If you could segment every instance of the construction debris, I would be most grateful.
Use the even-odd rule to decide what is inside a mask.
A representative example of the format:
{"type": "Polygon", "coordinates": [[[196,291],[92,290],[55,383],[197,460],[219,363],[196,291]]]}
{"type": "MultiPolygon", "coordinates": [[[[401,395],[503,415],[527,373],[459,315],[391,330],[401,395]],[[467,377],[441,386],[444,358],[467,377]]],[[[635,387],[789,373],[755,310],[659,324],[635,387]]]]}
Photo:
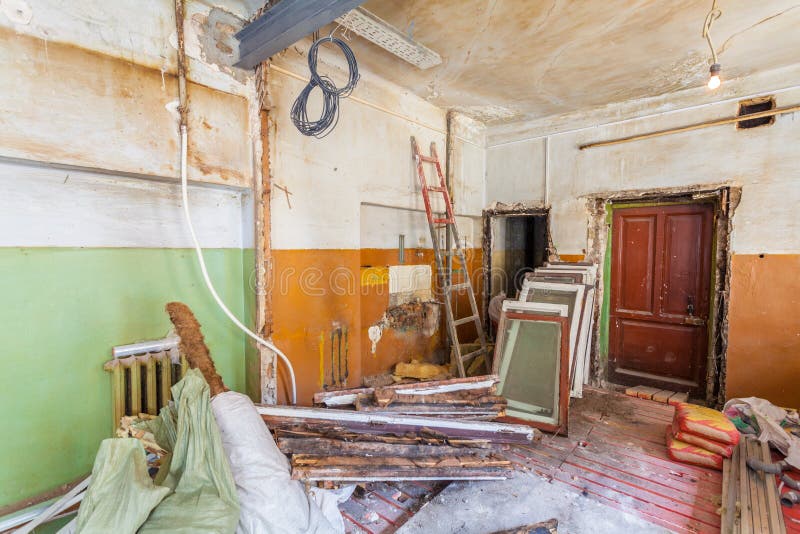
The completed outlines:
{"type": "Polygon", "coordinates": [[[776,478],[776,474],[750,468],[749,465],[762,463],[769,466],[772,462],[772,455],[768,444],[749,436],[742,436],[730,459],[725,459],[723,466],[723,493],[720,513],[722,518],[721,530],[723,534],[757,532],[761,533],[784,534],[786,530],[776,478]]]}
{"type": "Polygon", "coordinates": [[[499,454],[504,444],[530,444],[541,435],[529,426],[455,419],[461,407],[450,408],[456,414],[453,418],[405,416],[396,413],[278,406],[257,406],[259,413],[275,434],[280,451],[291,456],[292,478],[309,481],[359,481],[444,480],[489,480],[506,478],[512,469],[511,463],[499,454]]]}
{"type": "Polygon", "coordinates": [[[413,360],[407,363],[401,361],[395,365],[394,376],[398,378],[411,378],[423,380],[448,378],[449,374],[449,367],[426,362],[422,362],[418,360],[413,360]]]}
{"type": "Polygon", "coordinates": [[[504,415],[507,402],[505,398],[496,395],[496,384],[499,378],[495,375],[434,381],[396,384],[390,386],[321,392],[314,396],[315,403],[329,407],[346,407],[353,406],[357,411],[390,413],[402,415],[421,415],[476,420],[490,420],[504,415]]]}

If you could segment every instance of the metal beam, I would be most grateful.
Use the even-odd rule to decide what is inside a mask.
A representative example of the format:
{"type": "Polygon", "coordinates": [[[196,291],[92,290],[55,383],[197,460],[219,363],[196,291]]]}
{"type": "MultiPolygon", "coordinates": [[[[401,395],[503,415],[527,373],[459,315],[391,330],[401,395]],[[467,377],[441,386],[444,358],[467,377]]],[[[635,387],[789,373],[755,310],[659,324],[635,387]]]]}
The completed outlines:
{"type": "Polygon", "coordinates": [[[365,0],[282,0],[265,12],[257,19],[246,26],[235,35],[240,42],[239,53],[239,61],[234,65],[241,68],[250,69],[277,53],[285,49],[307,35],[332,22],[337,18],[362,4],[365,0]]]}

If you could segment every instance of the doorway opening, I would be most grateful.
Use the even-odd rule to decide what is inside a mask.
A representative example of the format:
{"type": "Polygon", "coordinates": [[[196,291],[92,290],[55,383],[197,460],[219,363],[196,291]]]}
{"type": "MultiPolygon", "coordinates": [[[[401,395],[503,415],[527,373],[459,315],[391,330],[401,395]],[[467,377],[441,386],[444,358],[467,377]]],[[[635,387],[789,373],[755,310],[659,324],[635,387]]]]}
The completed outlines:
{"type": "Polygon", "coordinates": [[[591,258],[603,268],[598,290],[600,305],[593,370],[594,381],[599,384],[642,385],[687,392],[713,406],[724,398],[727,337],[727,312],[730,268],[729,243],[732,216],[741,194],[741,189],[726,186],[712,189],[624,192],[590,198],[589,204],[593,217],[590,233],[592,237],[591,258]]]}
{"type": "Polygon", "coordinates": [[[547,261],[551,251],[549,228],[549,211],[545,208],[500,208],[484,211],[484,247],[483,262],[485,291],[484,296],[484,316],[485,324],[489,325],[488,306],[492,298],[502,293],[508,298],[516,298],[521,288],[526,274],[541,266],[547,261]]]}

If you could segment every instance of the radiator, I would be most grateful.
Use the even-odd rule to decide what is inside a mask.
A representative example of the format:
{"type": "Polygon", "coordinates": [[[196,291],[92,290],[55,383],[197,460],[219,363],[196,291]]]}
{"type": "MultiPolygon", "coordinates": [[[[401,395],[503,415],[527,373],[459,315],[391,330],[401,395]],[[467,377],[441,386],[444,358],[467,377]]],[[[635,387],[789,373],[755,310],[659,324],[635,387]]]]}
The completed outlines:
{"type": "Polygon", "coordinates": [[[177,337],[172,336],[159,340],[115,347],[112,352],[114,358],[104,364],[104,369],[111,374],[113,420],[114,430],[119,426],[121,417],[128,415],[136,416],[141,413],[157,415],[160,409],[168,404],[171,399],[171,386],[181,378],[188,368],[185,358],[179,354],[177,337]]]}

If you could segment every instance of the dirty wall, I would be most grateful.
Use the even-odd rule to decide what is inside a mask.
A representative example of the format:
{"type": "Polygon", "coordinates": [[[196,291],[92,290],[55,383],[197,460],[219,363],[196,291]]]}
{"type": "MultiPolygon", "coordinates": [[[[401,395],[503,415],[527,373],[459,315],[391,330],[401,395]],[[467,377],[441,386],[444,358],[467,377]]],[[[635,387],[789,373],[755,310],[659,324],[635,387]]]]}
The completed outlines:
{"type": "Polygon", "coordinates": [[[700,89],[638,102],[628,102],[587,113],[489,129],[487,145],[487,201],[546,201],[551,205],[551,232],[554,245],[562,258],[581,259],[591,247],[586,196],[626,190],[651,190],[661,188],[688,188],[700,185],[728,185],[741,187],[741,201],[734,213],[730,246],[731,262],[727,364],[727,397],[758,395],[781,405],[796,406],[799,402],[796,385],[800,379],[800,318],[791,311],[800,305],[800,287],[796,273],[800,265],[800,219],[795,208],[800,200],[799,114],[777,116],[774,124],[749,130],[726,125],[611,146],[579,150],[580,144],[617,138],[737,115],[739,98],[775,94],[776,108],[800,104],[800,87],[792,87],[790,80],[797,80],[796,68],[736,81],[727,81],[717,95],[700,89]]]}
{"type": "MultiPolygon", "coordinates": [[[[174,3],[170,0],[111,2],[88,0],[73,2],[19,0],[0,4],[0,219],[0,346],[0,403],[4,409],[4,436],[0,450],[0,508],[51,489],[89,473],[99,442],[112,434],[111,386],[102,364],[111,358],[111,346],[164,337],[171,327],[163,306],[170,300],[186,301],[196,313],[221,374],[232,389],[245,391],[245,359],[252,351],[242,335],[219,312],[203,285],[181,211],[178,149],[174,3]]],[[[225,58],[208,47],[208,32],[230,30],[208,20],[240,23],[250,7],[232,3],[238,15],[192,0],[187,3],[187,51],[189,58],[189,195],[197,233],[205,249],[211,279],[233,312],[251,324],[255,300],[253,289],[253,176],[250,108],[253,80],[224,66],[225,58]]]]}
{"type": "MultiPolygon", "coordinates": [[[[389,278],[402,276],[413,265],[433,267],[431,242],[409,140],[413,135],[426,153],[433,141],[444,165],[446,112],[362,69],[360,82],[352,97],[341,101],[338,127],[324,139],[302,137],[292,124],[288,111],[303,86],[308,69],[304,52],[309,43],[304,40],[272,60],[278,68],[269,70],[270,100],[274,124],[270,136],[271,157],[272,291],[271,296],[275,341],[293,360],[298,380],[298,402],[308,405],[314,392],[324,388],[360,385],[361,377],[388,372],[397,361],[440,358],[442,328],[426,329],[416,321],[419,310],[413,306],[396,309],[397,293],[430,289],[430,280],[423,275],[403,278],[411,283],[394,291],[389,278]],[[406,315],[408,322],[387,326],[386,313],[406,315]],[[399,236],[403,234],[405,250],[401,269],[399,236]],[[370,326],[377,341],[370,340],[370,326]]],[[[458,116],[454,158],[454,201],[458,224],[468,253],[471,270],[481,269],[480,214],[483,206],[484,144],[482,125],[458,116]]],[[[339,58],[323,48],[319,63],[339,81],[346,79],[339,58]]],[[[288,385],[283,374],[278,375],[283,400],[288,385]]],[[[351,44],[358,58],[359,46],[370,46],[358,41],[351,44]]],[[[466,300],[459,301],[459,313],[465,316],[466,300]]]]}

